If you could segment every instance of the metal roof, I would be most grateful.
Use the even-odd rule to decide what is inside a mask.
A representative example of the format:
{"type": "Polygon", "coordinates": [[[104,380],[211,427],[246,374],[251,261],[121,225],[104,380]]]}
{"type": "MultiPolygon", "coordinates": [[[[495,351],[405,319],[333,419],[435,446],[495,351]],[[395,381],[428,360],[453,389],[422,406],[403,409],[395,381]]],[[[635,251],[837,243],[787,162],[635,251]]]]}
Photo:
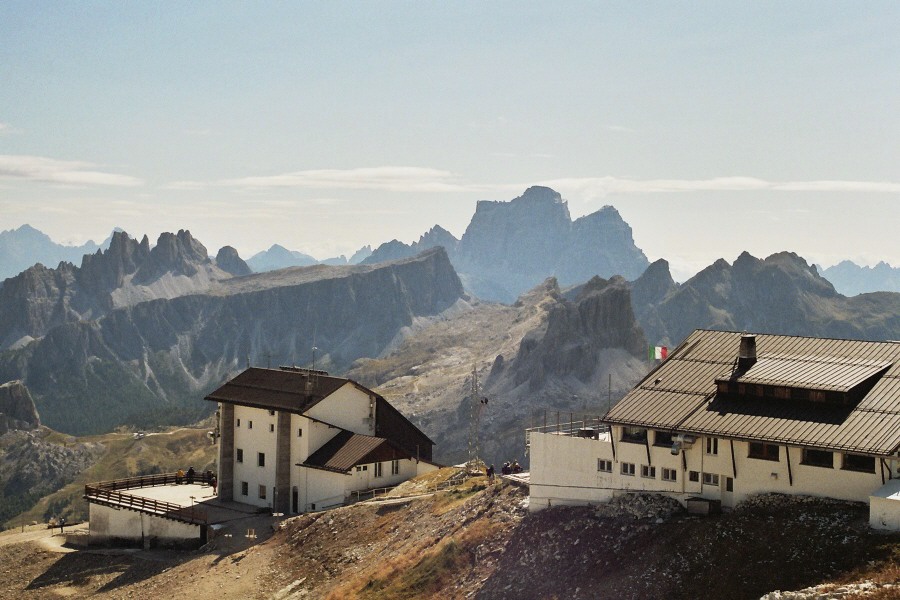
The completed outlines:
{"type": "Polygon", "coordinates": [[[342,472],[346,472],[357,465],[402,458],[409,458],[409,455],[393,447],[387,439],[359,434],[346,430],[342,430],[310,456],[302,465],[310,467],[342,472]]]}
{"type": "Polygon", "coordinates": [[[882,373],[872,388],[857,405],[844,407],[803,401],[744,397],[725,397],[716,395],[716,379],[730,379],[738,354],[741,332],[696,330],[655,369],[609,411],[604,420],[610,423],[740,439],[763,441],[882,456],[894,455],[900,448],[900,342],[872,342],[760,334],[756,338],[758,361],[737,381],[839,391],[845,391],[882,373]]]}
{"type": "Polygon", "coordinates": [[[891,365],[890,361],[868,361],[822,356],[795,356],[779,354],[761,357],[743,374],[729,379],[739,383],[757,384],[773,386],[796,387],[805,389],[847,392],[864,381],[884,370],[891,365]]]}
{"type": "Polygon", "coordinates": [[[310,375],[304,372],[278,369],[267,369],[251,367],[206,396],[206,400],[229,403],[258,408],[287,411],[301,414],[348,383],[359,385],[348,379],[329,376],[316,373],[310,375]]]}

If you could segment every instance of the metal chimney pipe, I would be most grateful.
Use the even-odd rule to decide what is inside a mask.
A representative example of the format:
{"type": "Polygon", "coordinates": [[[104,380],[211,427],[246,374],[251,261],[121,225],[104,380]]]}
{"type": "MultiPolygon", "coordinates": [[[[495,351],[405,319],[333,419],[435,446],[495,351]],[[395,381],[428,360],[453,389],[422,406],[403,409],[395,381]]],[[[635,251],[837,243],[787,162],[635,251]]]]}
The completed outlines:
{"type": "Polygon", "coordinates": [[[738,361],[738,367],[742,370],[747,370],[757,361],[756,342],[756,336],[753,334],[743,333],[740,339],[740,343],[738,361]]]}

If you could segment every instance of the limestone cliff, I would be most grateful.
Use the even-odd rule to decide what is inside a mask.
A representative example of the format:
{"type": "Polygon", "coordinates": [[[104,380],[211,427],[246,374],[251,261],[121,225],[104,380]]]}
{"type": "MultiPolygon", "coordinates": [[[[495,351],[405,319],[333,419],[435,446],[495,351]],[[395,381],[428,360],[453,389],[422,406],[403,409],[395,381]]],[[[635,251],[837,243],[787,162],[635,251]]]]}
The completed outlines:
{"type": "Polygon", "coordinates": [[[124,423],[143,425],[193,422],[210,408],[202,400],[203,394],[246,365],[311,364],[315,345],[317,366],[340,372],[361,356],[377,356],[419,317],[438,314],[462,297],[462,286],[444,251],[436,248],[415,258],[374,266],[300,267],[222,281],[205,293],[158,299],[116,309],[97,319],[71,322],[52,328],[45,337],[16,352],[0,355],[0,380],[22,378],[28,385],[47,425],[71,434],[103,431],[124,423]]]}

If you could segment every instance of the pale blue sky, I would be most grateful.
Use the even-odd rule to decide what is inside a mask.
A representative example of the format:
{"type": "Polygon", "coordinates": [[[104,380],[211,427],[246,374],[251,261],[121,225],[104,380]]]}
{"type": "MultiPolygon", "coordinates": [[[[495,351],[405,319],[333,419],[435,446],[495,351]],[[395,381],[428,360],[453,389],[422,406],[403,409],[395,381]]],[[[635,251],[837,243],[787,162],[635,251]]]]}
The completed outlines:
{"type": "Polygon", "coordinates": [[[245,258],[275,242],[323,258],[396,238],[410,242],[437,222],[460,237],[479,199],[509,200],[534,183],[549,184],[564,195],[574,218],[612,203],[633,227],[637,244],[653,259],[665,256],[682,277],[722,257],[732,261],[744,249],[760,257],[785,248],[826,266],[847,257],[869,265],[882,259],[900,265],[900,35],[900,4],[893,2],[526,3],[251,2],[8,2],[0,3],[0,231],[29,223],[63,242],[103,239],[115,225],[137,235],[188,228],[213,252],[224,243],[236,246],[245,258]]]}

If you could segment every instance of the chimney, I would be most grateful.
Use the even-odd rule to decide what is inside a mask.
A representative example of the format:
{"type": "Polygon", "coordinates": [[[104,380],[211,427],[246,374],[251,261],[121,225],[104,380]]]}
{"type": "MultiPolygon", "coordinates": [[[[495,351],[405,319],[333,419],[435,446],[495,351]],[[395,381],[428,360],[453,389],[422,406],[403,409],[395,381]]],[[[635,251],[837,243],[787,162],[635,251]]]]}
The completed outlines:
{"type": "Polygon", "coordinates": [[[738,361],[738,370],[745,371],[754,365],[757,359],[756,346],[756,338],[754,334],[743,333],[741,336],[738,361]]]}

